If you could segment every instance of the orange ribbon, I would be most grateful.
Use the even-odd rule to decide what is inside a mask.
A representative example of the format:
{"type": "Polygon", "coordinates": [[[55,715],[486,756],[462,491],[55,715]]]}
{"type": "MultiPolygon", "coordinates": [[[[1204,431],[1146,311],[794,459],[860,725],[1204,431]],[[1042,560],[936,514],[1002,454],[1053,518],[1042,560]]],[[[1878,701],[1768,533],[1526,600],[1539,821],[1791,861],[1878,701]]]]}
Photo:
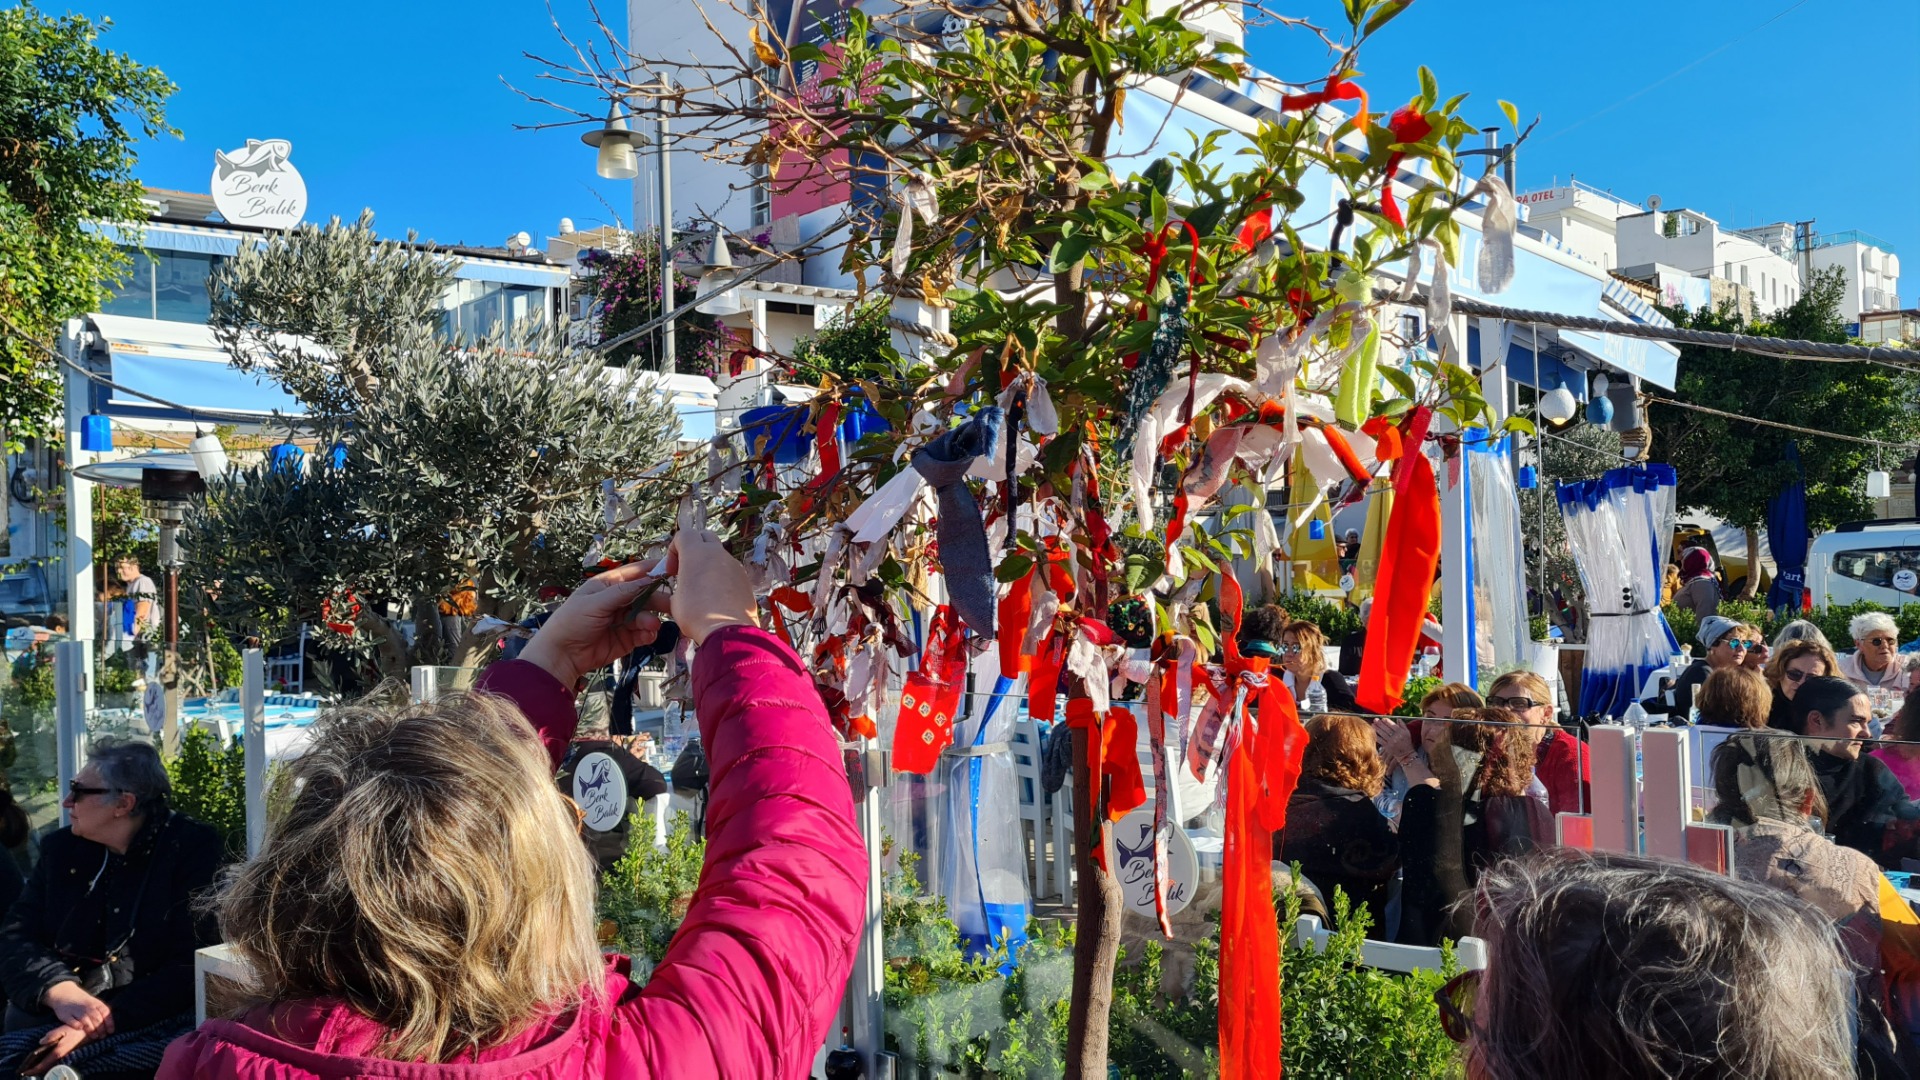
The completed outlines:
{"type": "Polygon", "coordinates": [[[1231,572],[1222,574],[1219,605],[1227,622],[1225,683],[1241,707],[1227,765],[1228,804],[1224,850],[1220,963],[1219,1034],[1221,1077],[1227,1080],[1280,1076],[1282,1018],[1278,929],[1273,909],[1271,867],[1274,832],[1284,828],[1288,802],[1298,781],[1307,737],[1292,696],[1281,679],[1270,675],[1266,657],[1242,657],[1237,643],[1243,595],[1231,572]],[[1250,698],[1258,691],[1258,706],[1249,716],[1240,689],[1250,698]]]}

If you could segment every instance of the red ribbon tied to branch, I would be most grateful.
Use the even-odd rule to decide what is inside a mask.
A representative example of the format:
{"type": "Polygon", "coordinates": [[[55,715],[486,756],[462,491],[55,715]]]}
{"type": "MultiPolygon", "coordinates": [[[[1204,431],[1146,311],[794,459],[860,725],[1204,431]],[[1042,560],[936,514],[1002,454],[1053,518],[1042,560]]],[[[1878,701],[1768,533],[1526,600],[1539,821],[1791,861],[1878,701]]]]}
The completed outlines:
{"type": "MultiPolygon", "coordinates": [[[[1393,136],[1393,143],[1402,144],[1418,142],[1432,133],[1432,126],[1423,114],[1409,106],[1403,106],[1391,115],[1387,125],[1393,136]]],[[[1393,179],[1405,155],[1405,151],[1395,150],[1388,156],[1382,190],[1381,205],[1382,214],[1395,225],[1404,228],[1406,223],[1393,191],[1393,179]]]]}
{"type": "Polygon", "coordinates": [[[1330,77],[1322,90],[1300,94],[1283,96],[1281,103],[1281,112],[1292,112],[1310,109],[1337,100],[1358,100],[1360,104],[1355,119],[1357,130],[1364,130],[1368,124],[1370,116],[1366,92],[1357,83],[1350,81],[1352,71],[1344,71],[1330,77]]]}
{"type": "Polygon", "coordinates": [[[1277,924],[1273,912],[1271,868],[1274,832],[1284,828],[1288,803],[1298,781],[1307,737],[1291,693],[1280,678],[1270,675],[1267,658],[1242,656],[1236,643],[1244,597],[1230,570],[1221,576],[1220,605],[1225,622],[1226,691],[1234,695],[1231,705],[1240,713],[1227,764],[1227,815],[1223,862],[1219,1019],[1220,1075],[1225,1080],[1280,1076],[1281,1036],[1280,960],[1277,924]],[[1257,695],[1257,708],[1249,715],[1245,705],[1257,695]]]}

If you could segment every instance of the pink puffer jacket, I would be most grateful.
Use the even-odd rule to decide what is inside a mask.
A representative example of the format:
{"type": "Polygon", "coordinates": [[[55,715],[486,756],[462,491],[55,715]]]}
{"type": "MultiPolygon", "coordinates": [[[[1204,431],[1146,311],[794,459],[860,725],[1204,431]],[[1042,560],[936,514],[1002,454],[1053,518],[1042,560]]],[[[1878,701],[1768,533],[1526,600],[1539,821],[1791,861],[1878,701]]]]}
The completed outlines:
{"type": "MultiPolygon", "coordinates": [[[[809,676],[791,648],[756,628],[734,627],[715,632],[697,653],[692,690],[711,771],[706,865],[680,932],[644,990],[629,986],[624,957],[609,961],[606,1005],[586,1005],[478,1055],[450,1063],[409,1065],[365,1056],[381,1034],[373,1023],[337,1001],[298,1002],[256,1009],[235,1020],[211,1020],[170,1046],[158,1075],[163,1080],[214,1077],[278,1080],[367,1076],[429,1079],[717,1077],[777,1080],[805,1077],[837,1009],[864,917],[866,860],[837,743],[809,676]]],[[[513,699],[531,719],[557,764],[576,724],[572,695],[541,669],[518,660],[491,667],[480,688],[513,699]]]]}

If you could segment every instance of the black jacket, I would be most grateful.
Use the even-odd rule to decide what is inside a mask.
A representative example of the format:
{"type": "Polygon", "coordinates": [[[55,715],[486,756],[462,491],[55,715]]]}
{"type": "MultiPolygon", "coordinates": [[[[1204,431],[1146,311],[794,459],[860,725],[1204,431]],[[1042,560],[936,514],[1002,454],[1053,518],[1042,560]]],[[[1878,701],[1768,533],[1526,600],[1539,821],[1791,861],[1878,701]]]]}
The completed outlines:
{"type": "Polygon", "coordinates": [[[1334,888],[1342,888],[1356,908],[1363,905],[1370,911],[1374,935],[1383,934],[1386,891],[1400,864],[1400,842],[1387,819],[1365,793],[1335,786],[1311,777],[1303,777],[1289,801],[1286,828],[1274,838],[1275,856],[1288,863],[1300,862],[1302,873],[1320,889],[1332,909],[1334,888]]]}
{"type": "Polygon", "coordinates": [[[1920,806],[1909,800],[1898,780],[1882,760],[1864,752],[1852,760],[1810,748],[1808,753],[1829,811],[1823,827],[1836,843],[1866,853],[1885,868],[1898,869],[1904,857],[1913,857],[1913,822],[1920,818],[1920,806]]]}
{"type": "Polygon", "coordinates": [[[1690,724],[1694,695],[1713,669],[1703,657],[1693,661],[1675,682],[1671,692],[1672,702],[1668,702],[1666,695],[1658,694],[1642,702],[1643,709],[1649,714],[1670,716],[1672,724],[1690,724]]]}
{"type": "Polygon", "coordinates": [[[191,901],[212,883],[224,849],[216,831],[175,812],[148,822],[123,857],[62,827],[42,840],[40,858],[20,896],[0,924],[0,983],[13,1005],[31,1013],[44,1012],[42,997],[51,986],[62,981],[79,981],[75,968],[94,966],[132,930],[124,950],[132,963],[132,982],[99,995],[111,1008],[116,1031],[131,1031],[194,1010],[193,961],[195,950],[220,940],[212,915],[196,915],[191,901]]]}

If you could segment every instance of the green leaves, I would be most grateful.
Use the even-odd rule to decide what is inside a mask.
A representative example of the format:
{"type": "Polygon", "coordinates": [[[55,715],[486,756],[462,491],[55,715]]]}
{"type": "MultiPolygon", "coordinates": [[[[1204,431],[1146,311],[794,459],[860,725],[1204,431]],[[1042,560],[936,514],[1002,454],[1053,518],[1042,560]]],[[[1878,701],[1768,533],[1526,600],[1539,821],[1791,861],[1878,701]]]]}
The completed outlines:
{"type": "Polygon", "coordinates": [[[1054,246],[1050,262],[1050,270],[1057,274],[1068,272],[1080,263],[1094,244],[1096,237],[1088,232],[1077,231],[1075,224],[1070,222],[1058,243],[1054,246]]]}
{"type": "Polygon", "coordinates": [[[1519,126],[1519,118],[1518,111],[1515,105],[1507,100],[1502,99],[1498,101],[1498,105],[1510,124],[1517,130],[1519,126]]]}

